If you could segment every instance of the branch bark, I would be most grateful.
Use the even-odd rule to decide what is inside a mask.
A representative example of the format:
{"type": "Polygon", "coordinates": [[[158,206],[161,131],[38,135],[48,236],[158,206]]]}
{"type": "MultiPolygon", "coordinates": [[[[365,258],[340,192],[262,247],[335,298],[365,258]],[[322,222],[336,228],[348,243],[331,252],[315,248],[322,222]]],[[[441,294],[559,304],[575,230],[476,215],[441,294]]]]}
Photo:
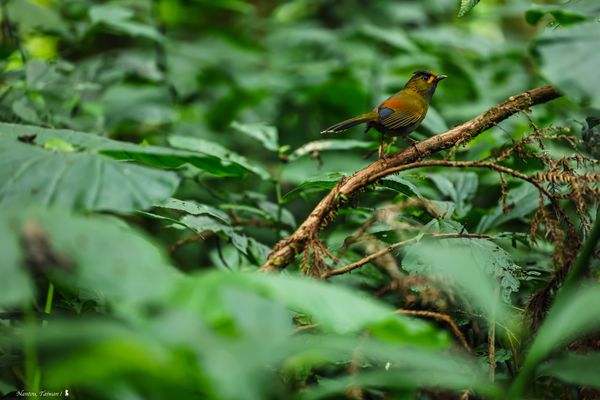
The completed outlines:
{"type": "Polygon", "coordinates": [[[407,164],[412,163],[439,151],[468,142],[480,134],[516,113],[527,109],[532,106],[550,101],[561,96],[557,90],[550,86],[543,86],[511,97],[502,103],[493,107],[471,120],[440,134],[417,143],[384,159],[381,159],[343,179],[323,198],[296,231],[290,236],[279,242],[275,247],[265,263],[258,271],[265,272],[271,272],[285,268],[304,248],[309,240],[316,240],[319,230],[328,220],[333,218],[336,211],[354,195],[385,176],[398,172],[407,164]]]}

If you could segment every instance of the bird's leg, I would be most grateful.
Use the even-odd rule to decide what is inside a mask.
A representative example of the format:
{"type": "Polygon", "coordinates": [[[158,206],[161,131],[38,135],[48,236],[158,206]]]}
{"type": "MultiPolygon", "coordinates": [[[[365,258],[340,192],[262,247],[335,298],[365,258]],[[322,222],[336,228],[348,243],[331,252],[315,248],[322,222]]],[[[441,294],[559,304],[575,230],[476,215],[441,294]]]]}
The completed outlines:
{"type": "Polygon", "coordinates": [[[383,133],[381,133],[380,145],[378,151],[379,159],[385,158],[385,138],[383,133]]]}

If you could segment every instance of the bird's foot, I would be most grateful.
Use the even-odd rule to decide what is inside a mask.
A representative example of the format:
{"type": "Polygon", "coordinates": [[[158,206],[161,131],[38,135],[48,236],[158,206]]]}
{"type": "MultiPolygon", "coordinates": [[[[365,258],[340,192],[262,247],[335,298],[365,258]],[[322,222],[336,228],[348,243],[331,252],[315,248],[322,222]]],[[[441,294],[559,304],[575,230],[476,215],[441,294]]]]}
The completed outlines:
{"type": "Polygon", "coordinates": [[[422,158],[423,155],[419,149],[417,145],[419,142],[415,140],[411,139],[411,146],[413,146],[417,154],[418,159],[419,158],[422,158]]]}
{"type": "Polygon", "coordinates": [[[409,136],[406,136],[405,138],[415,150],[417,154],[417,157],[420,158],[424,155],[423,154],[419,149],[417,145],[419,142],[419,141],[414,139],[409,136]]]}

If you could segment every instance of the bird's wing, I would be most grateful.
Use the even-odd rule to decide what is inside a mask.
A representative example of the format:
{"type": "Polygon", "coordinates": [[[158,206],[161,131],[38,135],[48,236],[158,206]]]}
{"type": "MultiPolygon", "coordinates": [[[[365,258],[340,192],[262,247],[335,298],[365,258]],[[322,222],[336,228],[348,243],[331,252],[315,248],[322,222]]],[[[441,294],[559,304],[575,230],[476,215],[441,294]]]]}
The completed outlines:
{"type": "Polygon", "coordinates": [[[388,99],[379,106],[378,111],[380,120],[379,122],[387,128],[392,130],[410,126],[420,122],[425,116],[427,109],[427,105],[418,101],[410,101],[413,99],[407,99],[402,96],[399,96],[388,99]]]}

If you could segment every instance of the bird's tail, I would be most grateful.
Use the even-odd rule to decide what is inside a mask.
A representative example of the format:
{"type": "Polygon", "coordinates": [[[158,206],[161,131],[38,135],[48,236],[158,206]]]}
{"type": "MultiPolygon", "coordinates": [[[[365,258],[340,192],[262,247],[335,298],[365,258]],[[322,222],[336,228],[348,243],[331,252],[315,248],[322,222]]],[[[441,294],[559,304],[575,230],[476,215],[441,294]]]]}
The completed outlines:
{"type": "Polygon", "coordinates": [[[374,120],[376,117],[376,113],[371,112],[343,121],[338,123],[320,132],[323,133],[330,133],[341,132],[346,130],[357,125],[370,121],[374,120]]]}

